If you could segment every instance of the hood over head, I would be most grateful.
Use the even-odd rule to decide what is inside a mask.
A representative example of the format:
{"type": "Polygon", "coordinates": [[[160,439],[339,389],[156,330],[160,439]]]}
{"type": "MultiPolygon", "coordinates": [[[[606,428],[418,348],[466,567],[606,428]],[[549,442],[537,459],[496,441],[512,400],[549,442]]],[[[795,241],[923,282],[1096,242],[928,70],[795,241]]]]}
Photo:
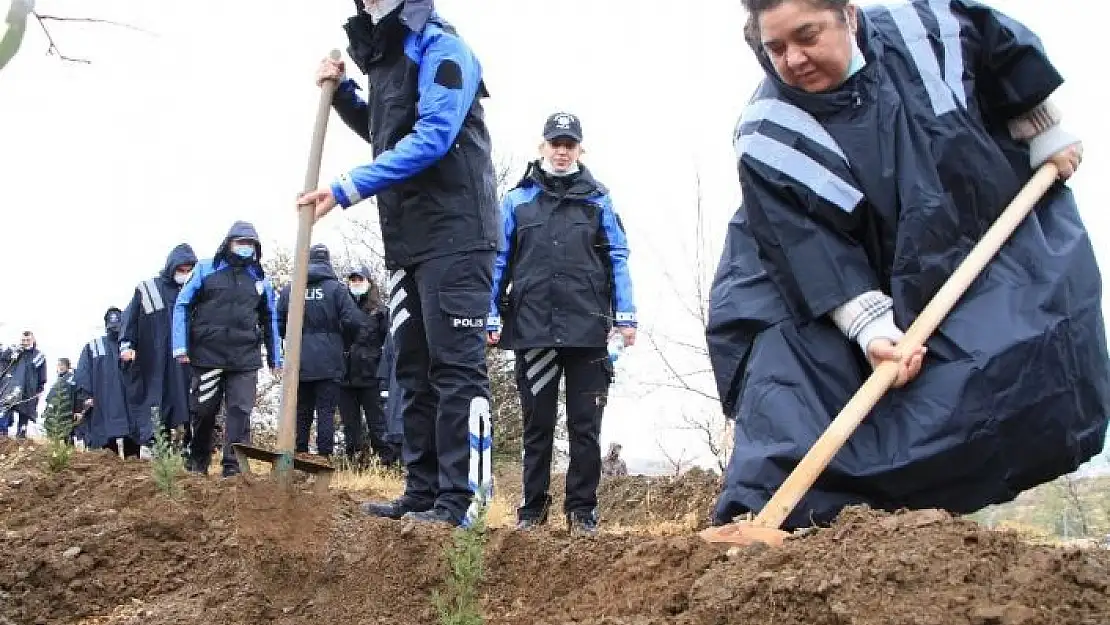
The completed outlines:
{"type": "Polygon", "coordinates": [[[181,243],[173,248],[166,258],[166,262],[160,275],[165,281],[172,281],[174,276],[174,271],[177,266],[185,264],[190,264],[197,265],[198,259],[193,249],[189,244],[181,243]]]}
{"type": "Polygon", "coordinates": [[[230,240],[237,238],[248,238],[255,241],[256,249],[256,255],[254,261],[260,263],[262,258],[262,248],[261,241],[256,229],[250,222],[244,221],[236,221],[229,230],[215,255],[214,259],[232,260],[233,256],[230,252],[230,240]]]}
{"type": "Polygon", "coordinates": [[[330,257],[330,252],[326,246],[322,244],[316,244],[311,247],[309,253],[309,261],[307,273],[309,282],[317,282],[329,279],[337,279],[334,269],[331,264],[330,257]]]}

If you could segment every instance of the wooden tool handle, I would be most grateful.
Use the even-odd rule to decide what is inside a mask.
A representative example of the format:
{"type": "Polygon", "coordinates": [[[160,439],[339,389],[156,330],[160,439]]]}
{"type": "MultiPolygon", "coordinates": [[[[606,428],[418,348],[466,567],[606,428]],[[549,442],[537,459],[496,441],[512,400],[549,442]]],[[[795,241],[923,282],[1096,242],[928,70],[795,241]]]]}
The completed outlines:
{"type": "MultiPolygon", "coordinates": [[[[1059,171],[1053,163],[1046,163],[1041,167],[989,229],[921,312],[897,346],[905,354],[923,345],[1044,194],[1056,181],[1059,171]]],[[[787,478],[751,524],[762,527],[779,528],[858,426],[867,416],[897,378],[898,364],[887,360],[878,366],[787,478]]]]}
{"type": "MultiPolygon", "coordinates": [[[[294,450],[295,439],[297,392],[299,380],[308,257],[315,214],[314,207],[305,205],[298,212],[298,227],[294,255],[294,265],[290,291],[285,346],[286,344],[277,447],[278,452],[291,456],[294,450]]],[[[303,192],[313,191],[318,187],[325,136],[333,99],[338,86],[338,81],[328,80],[321,85],[320,93],[303,192]]],[[[340,50],[332,50],[328,57],[338,61],[341,57],[340,50]]],[[[286,469],[285,463],[280,463],[279,470],[286,469]]]]}

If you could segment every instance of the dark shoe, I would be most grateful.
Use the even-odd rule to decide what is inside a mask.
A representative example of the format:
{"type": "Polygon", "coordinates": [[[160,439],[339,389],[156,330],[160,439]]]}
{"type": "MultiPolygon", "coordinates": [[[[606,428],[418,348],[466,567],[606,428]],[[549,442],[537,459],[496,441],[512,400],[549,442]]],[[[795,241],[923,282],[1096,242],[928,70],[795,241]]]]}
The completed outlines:
{"type": "Polygon", "coordinates": [[[365,515],[399,520],[407,514],[412,513],[424,512],[432,508],[432,504],[420,505],[422,504],[415,504],[412,500],[403,496],[395,500],[386,502],[367,502],[360,505],[360,509],[365,515]]]}
{"type": "Polygon", "coordinates": [[[518,519],[516,526],[517,531],[528,531],[536,529],[545,524],[545,520],[528,518],[518,519]]]}
{"type": "Polygon", "coordinates": [[[403,520],[411,520],[424,523],[440,523],[447,524],[453,527],[459,526],[460,524],[449,511],[442,508],[434,507],[428,510],[420,512],[409,512],[403,516],[403,520]]]}
{"type": "Polygon", "coordinates": [[[241,473],[240,469],[236,467],[235,468],[229,467],[224,467],[221,473],[221,477],[224,479],[235,477],[241,473]]]}
{"type": "Polygon", "coordinates": [[[552,500],[549,494],[545,499],[543,507],[538,514],[518,508],[518,521],[516,527],[519,530],[530,530],[547,523],[549,516],[549,512],[552,500]]]}
{"type": "Polygon", "coordinates": [[[187,472],[203,475],[207,475],[209,470],[209,466],[198,463],[190,457],[185,460],[185,468],[187,472]]]}
{"type": "Polygon", "coordinates": [[[567,515],[567,525],[572,535],[585,536],[597,536],[599,529],[599,524],[597,512],[596,510],[587,512],[572,512],[567,515]]]}

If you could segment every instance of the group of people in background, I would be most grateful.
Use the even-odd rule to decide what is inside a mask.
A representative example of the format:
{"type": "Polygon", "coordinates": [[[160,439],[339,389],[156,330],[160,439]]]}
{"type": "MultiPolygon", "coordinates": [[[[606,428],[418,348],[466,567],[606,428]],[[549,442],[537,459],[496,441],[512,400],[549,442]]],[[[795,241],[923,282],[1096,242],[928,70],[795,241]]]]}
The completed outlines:
{"type": "MultiPolygon", "coordinates": [[[[59,360],[55,384],[45,399],[48,411],[64,404],[72,415],[72,441],[89,449],[109,449],[126,457],[149,458],[158,427],[185,454],[188,471],[208,473],[218,415],[224,414],[222,475],[227,478],[241,471],[230,445],[251,441],[251,418],[258,390],[258,373],[264,362],[276,375],[281,369],[288,302],[277,298],[261,264],[262,246],[252,224],[236,221],[211,260],[200,261],[188,243],[174,246],[158,274],[137,284],[127,308],[109,307],[104,315],[104,333],[84,344],[75,371],[66,357],[59,360]]],[[[304,328],[305,344],[297,409],[297,452],[307,453],[312,421],[317,420],[317,454],[331,457],[335,444],[334,418],[338,407],[344,427],[344,451],[350,460],[364,464],[373,457],[385,464],[396,464],[400,456],[399,423],[389,427],[384,416],[391,374],[384,310],[371,274],[365,266],[348,272],[345,285],[340,283],[326,247],[318,245],[312,249],[304,328]]],[[[39,401],[47,382],[45,356],[38,351],[33,333],[23,332],[20,345],[0,352],[3,375],[0,436],[7,435],[13,420],[17,422],[17,436],[25,438],[28,424],[36,420],[39,401]]]]}

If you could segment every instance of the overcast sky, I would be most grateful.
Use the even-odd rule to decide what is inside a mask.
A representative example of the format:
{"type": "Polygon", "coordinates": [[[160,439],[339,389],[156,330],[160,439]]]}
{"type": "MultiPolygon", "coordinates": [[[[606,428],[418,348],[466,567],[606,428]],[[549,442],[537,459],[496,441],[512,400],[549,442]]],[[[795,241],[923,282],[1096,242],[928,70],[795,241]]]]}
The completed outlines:
{"type": "MultiPolygon", "coordinates": [[[[105,26],[52,25],[52,34],[64,54],[91,59],[91,65],[65,63],[45,54],[47,41],[34,23],[17,58],[0,73],[0,147],[2,151],[0,227],[0,342],[14,342],[22,328],[34,329],[48,358],[77,357],[82,343],[103,331],[102,314],[109,305],[125,306],[136,282],[160,269],[170,248],[188,241],[202,258],[211,255],[234,219],[247,219],[257,226],[267,246],[292,246],[296,227],[293,200],[303,183],[317,94],[312,73],[329,49],[347,47],[341,25],[354,8],[351,0],[37,0],[40,13],[113,19],[143,28],[153,35],[105,26]]],[[[571,110],[583,119],[588,166],[610,189],[630,235],[632,268],[643,327],[685,341],[700,341],[700,330],[689,314],[697,259],[693,218],[699,177],[706,220],[705,271],[715,268],[727,221],[740,202],[730,132],[762,73],[740,38],[745,13],[736,0],[698,0],[688,3],[622,0],[438,0],[438,9],[477,51],[492,96],[485,105],[497,156],[519,168],[534,155],[545,116],[556,110],[571,110]]],[[[1057,94],[1069,127],[1086,139],[1084,166],[1072,184],[1098,249],[1107,250],[1110,222],[1094,191],[1106,167],[1106,123],[1097,117],[1103,88],[1086,74],[1093,43],[1102,34],[1098,20],[1078,20],[1060,4],[1035,0],[997,0],[992,4],[1033,26],[1068,81],[1057,94]]],[[[714,404],[680,392],[659,391],[639,401],[640,381],[663,375],[646,342],[626,358],[630,370],[616,387],[603,429],[603,444],[619,438],[630,457],[657,456],[660,440],[674,453],[700,451],[695,436],[672,429],[682,411],[715,410],[714,404]]],[[[322,174],[324,181],[370,159],[369,147],[332,116],[322,174]]],[[[338,211],[318,225],[315,240],[337,244],[347,218],[338,211]]],[[[364,202],[349,212],[373,218],[374,206],[364,202]]]]}

